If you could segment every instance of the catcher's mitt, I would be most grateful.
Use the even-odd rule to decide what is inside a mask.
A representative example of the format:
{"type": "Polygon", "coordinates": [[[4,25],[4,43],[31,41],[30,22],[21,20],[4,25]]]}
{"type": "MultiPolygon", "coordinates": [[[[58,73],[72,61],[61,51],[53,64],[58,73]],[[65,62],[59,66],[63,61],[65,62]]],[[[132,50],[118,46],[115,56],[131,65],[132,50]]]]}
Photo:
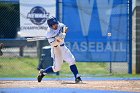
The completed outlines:
{"type": "Polygon", "coordinates": [[[4,44],[2,43],[0,43],[0,56],[4,55],[3,54],[2,50],[1,50],[4,46],[4,44]]]}

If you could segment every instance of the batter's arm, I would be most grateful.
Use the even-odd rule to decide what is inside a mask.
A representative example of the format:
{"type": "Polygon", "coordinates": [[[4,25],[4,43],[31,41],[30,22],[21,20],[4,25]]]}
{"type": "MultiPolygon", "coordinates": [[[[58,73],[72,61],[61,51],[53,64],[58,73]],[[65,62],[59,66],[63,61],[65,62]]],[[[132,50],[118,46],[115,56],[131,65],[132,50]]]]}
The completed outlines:
{"type": "Polygon", "coordinates": [[[68,27],[64,26],[63,28],[62,26],[62,31],[59,35],[55,37],[56,39],[62,41],[60,40],[64,39],[68,30],[68,27]]]}
{"type": "Polygon", "coordinates": [[[63,32],[61,33],[67,33],[68,29],[68,27],[66,26],[63,27],[63,32]]]}
{"type": "Polygon", "coordinates": [[[50,41],[51,40],[48,40],[51,46],[55,46],[60,45],[60,41],[58,39],[54,38],[54,39],[50,41]]]}

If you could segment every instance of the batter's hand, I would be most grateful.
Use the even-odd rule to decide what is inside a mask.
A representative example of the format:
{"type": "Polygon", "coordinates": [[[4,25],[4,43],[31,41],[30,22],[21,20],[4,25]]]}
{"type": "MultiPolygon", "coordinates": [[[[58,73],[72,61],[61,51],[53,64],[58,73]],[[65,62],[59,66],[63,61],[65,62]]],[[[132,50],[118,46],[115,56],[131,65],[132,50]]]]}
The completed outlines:
{"type": "Polygon", "coordinates": [[[63,27],[63,33],[66,33],[68,31],[68,27],[64,26],[66,27],[63,27]]]}
{"type": "Polygon", "coordinates": [[[64,39],[66,35],[66,33],[61,33],[58,37],[62,39],[64,39]]]}
{"type": "Polygon", "coordinates": [[[60,33],[56,38],[55,36],[56,40],[62,41],[63,39],[64,41],[64,39],[66,35],[66,33],[60,33]]]}

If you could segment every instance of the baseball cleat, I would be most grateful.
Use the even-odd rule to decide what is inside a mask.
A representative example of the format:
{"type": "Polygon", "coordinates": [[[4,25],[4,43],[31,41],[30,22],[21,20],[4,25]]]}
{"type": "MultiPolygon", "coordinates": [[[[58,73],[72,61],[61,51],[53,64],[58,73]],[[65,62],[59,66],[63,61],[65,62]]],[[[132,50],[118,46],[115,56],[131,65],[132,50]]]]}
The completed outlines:
{"type": "Polygon", "coordinates": [[[39,72],[39,74],[37,78],[38,82],[41,82],[42,79],[45,75],[43,73],[44,70],[42,68],[39,72]]]}
{"type": "Polygon", "coordinates": [[[78,77],[75,79],[75,83],[81,83],[82,81],[80,77],[78,77]]]}

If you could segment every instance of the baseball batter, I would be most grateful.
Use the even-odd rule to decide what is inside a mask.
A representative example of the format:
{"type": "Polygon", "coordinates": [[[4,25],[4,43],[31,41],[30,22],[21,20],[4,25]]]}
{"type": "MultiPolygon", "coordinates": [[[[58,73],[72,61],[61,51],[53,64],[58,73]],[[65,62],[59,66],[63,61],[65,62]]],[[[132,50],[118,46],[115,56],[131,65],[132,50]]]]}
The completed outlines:
{"type": "Polygon", "coordinates": [[[47,22],[49,27],[47,33],[46,32],[46,37],[51,46],[51,58],[52,56],[54,63],[53,61],[53,66],[51,66],[45,69],[41,69],[39,72],[38,78],[37,78],[39,83],[40,81],[41,83],[42,78],[48,73],[60,71],[61,67],[63,63],[63,61],[65,61],[69,64],[70,68],[70,69],[74,75],[75,79],[75,83],[78,83],[82,81],[79,74],[78,75],[78,70],[75,63],[75,59],[73,55],[70,51],[65,45],[64,40],[66,35],[67,27],[63,24],[59,22],[58,21],[56,18],[52,17],[48,19],[47,22]]]}

